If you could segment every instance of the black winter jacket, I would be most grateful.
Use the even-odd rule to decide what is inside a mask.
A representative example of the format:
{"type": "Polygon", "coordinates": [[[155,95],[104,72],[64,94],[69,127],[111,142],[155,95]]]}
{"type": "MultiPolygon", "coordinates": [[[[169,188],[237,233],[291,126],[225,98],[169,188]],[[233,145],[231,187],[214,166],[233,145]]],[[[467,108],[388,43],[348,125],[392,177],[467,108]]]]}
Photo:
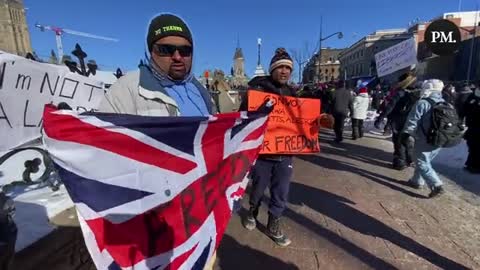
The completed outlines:
{"type": "Polygon", "coordinates": [[[351,92],[351,91],[345,88],[340,88],[335,90],[333,94],[333,109],[332,113],[335,115],[342,115],[347,116],[349,112],[353,115],[353,96],[351,92]]]}

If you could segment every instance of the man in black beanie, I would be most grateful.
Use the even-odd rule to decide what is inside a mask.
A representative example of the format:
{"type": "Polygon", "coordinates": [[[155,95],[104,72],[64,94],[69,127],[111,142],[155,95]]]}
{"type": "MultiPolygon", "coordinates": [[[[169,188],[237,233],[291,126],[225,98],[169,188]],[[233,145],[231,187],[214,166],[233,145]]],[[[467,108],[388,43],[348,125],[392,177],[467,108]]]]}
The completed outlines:
{"type": "MultiPolygon", "coordinates": [[[[287,155],[260,155],[251,171],[252,186],[249,203],[251,208],[246,216],[242,217],[242,223],[245,228],[249,230],[254,230],[256,226],[259,209],[266,187],[270,185],[270,193],[271,197],[269,207],[269,214],[267,228],[267,235],[280,246],[288,246],[291,242],[281,229],[280,219],[286,207],[290,183],[293,172],[292,161],[292,157],[287,155]]],[[[293,62],[291,58],[284,48],[279,48],[275,52],[270,64],[270,75],[255,77],[249,83],[249,88],[283,96],[295,96],[294,90],[288,85],[293,69],[293,62]]],[[[248,92],[244,97],[240,106],[240,110],[244,111],[248,109],[248,92]]]]}
{"type": "Polygon", "coordinates": [[[159,116],[207,116],[215,113],[215,107],[208,90],[199,83],[191,73],[194,43],[190,29],[182,19],[172,14],[162,14],[152,19],[149,25],[146,40],[149,55],[148,64],[140,66],[139,70],[128,74],[122,77],[111,86],[100,106],[100,111],[138,115],[159,116]]]}

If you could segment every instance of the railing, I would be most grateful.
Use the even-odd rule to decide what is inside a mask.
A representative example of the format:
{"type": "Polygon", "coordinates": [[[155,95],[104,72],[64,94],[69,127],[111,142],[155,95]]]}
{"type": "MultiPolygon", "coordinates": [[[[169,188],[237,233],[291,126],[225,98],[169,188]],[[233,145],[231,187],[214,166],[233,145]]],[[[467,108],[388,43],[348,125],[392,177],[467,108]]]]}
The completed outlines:
{"type": "Polygon", "coordinates": [[[15,155],[19,153],[24,151],[31,150],[39,152],[42,156],[42,160],[37,158],[30,160],[26,160],[24,164],[25,165],[25,169],[22,174],[22,181],[15,181],[5,185],[0,185],[0,186],[4,192],[9,188],[13,186],[24,185],[30,185],[42,183],[45,183],[54,191],[58,190],[61,183],[60,179],[54,167],[54,163],[46,150],[38,147],[26,147],[22,148],[15,149],[7,153],[0,157],[0,165],[1,165],[10,158],[15,155]],[[36,180],[32,181],[30,174],[37,173],[42,162],[43,162],[45,166],[45,170],[43,174],[36,180]]]}

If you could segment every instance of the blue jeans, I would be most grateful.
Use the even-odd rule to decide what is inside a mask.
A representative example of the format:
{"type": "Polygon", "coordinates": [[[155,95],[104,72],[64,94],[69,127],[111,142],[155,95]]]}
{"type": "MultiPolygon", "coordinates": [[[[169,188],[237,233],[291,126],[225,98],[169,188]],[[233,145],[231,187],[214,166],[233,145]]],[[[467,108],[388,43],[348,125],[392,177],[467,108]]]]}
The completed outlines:
{"type": "Polygon", "coordinates": [[[414,174],[411,181],[422,186],[426,183],[431,190],[434,186],[435,187],[443,185],[443,183],[432,166],[432,161],[440,152],[441,148],[432,148],[427,146],[422,143],[415,144],[415,152],[416,158],[415,165],[416,165],[414,174]]]}

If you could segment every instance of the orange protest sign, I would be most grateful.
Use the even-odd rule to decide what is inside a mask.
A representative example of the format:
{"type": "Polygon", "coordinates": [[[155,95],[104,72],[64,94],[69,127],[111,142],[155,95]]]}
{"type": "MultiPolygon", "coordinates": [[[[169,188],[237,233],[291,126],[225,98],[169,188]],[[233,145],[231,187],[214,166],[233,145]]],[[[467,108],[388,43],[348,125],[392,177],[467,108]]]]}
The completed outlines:
{"type": "Polygon", "coordinates": [[[255,111],[268,99],[272,100],[275,105],[273,110],[269,116],[269,120],[262,149],[260,154],[305,154],[319,152],[318,132],[319,130],[318,120],[320,116],[320,100],[316,99],[299,98],[283,96],[254,90],[248,90],[248,111],[255,111]]]}

